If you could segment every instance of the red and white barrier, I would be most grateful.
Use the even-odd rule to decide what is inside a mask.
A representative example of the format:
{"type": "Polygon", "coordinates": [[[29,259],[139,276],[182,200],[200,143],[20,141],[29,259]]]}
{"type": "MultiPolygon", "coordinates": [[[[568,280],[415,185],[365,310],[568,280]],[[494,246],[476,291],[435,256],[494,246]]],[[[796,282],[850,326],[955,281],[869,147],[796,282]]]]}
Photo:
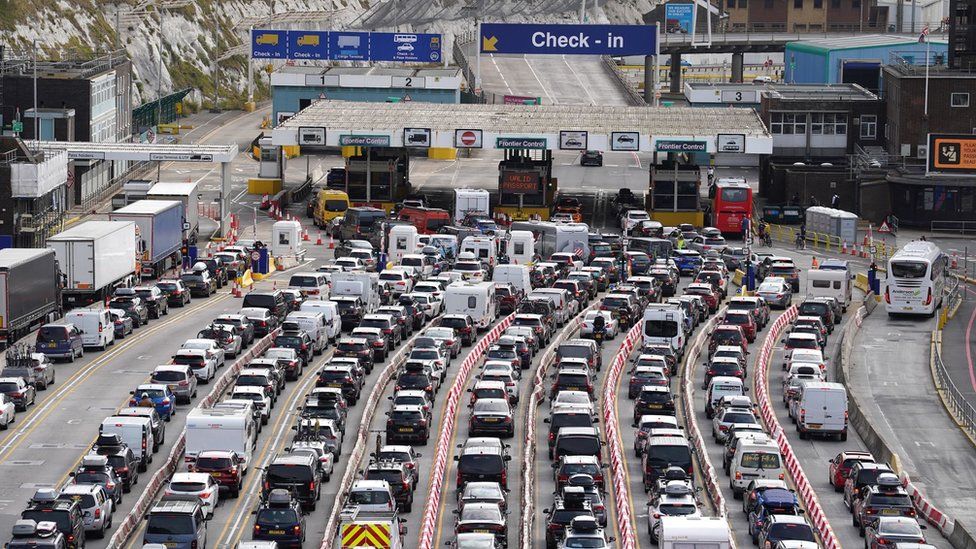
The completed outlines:
{"type": "Polygon", "coordinates": [[[776,440],[787,469],[806,508],[808,517],[819,534],[825,549],[839,549],[841,545],[830,526],[816,493],[800,464],[785,433],[780,424],[773,409],[773,405],[767,390],[767,375],[774,347],[786,326],[798,316],[798,308],[794,305],[777,318],[771,326],[760,350],[755,369],[755,392],[763,419],[772,437],[776,440]]]}
{"type": "Polygon", "coordinates": [[[609,458],[611,476],[620,534],[619,546],[623,549],[636,549],[639,545],[635,526],[633,522],[634,512],[630,504],[629,489],[626,466],[623,460],[623,451],[617,416],[617,384],[627,360],[634,348],[642,339],[641,322],[637,322],[628,332],[619,350],[611,362],[605,383],[602,411],[607,441],[607,454],[609,458]]]}
{"type": "Polygon", "coordinates": [[[704,439],[699,428],[695,413],[694,390],[695,366],[698,360],[702,349],[709,340],[711,332],[715,325],[720,324],[720,318],[725,314],[723,309],[700,328],[686,350],[681,382],[686,431],[689,440],[698,459],[700,473],[706,484],[706,488],[714,507],[722,518],[728,517],[727,505],[723,496],[719,479],[708,455],[708,450],[704,439]]]}
{"type": "MultiPolygon", "coordinates": [[[[152,476],[129,513],[119,522],[119,526],[108,542],[108,547],[123,547],[137,530],[145,514],[155,502],[161,490],[183,462],[183,455],[185,448],[185,427],[180,433],[166,460],[152,476]]],[[[255,343],[249,351],[236,359],[215,382],[209,393],[197,405],[205,408],[213,406],[243,367],[270,347],[279,330],[275,330],[255,343]]]]}
{"type": "Polygon", "coordinates": [[[440,505],[441,494],[447,470],[449,457],[456,424],[457,409],[461,398],[465,390],[470,372],[481,359],[488,349],[512,323],[515,313],[506,317],[479,340],[461,364],[456,378],[447,397],[431,470],[431,478],[428,490],[428,497],[421,522],[419,540],[419,549],[433,549],[434,539],[440,505]]]}
{"type": "MultiPolygon", "coordinates": [[[[546,390],[546,379],[549,367],[554,363],[557,346],[577,333],[587,312],[598,309],[601,304],[597,303],[580,312],[571,322],[571,326],[563,328],[559,336],[549,346],[541,357],[533,379],[532,392],[529,396],[529,406],[523,419],[524,447],[522,467],[522,479],[535,479],[536,435],[536,411],[545,398],[546,390]]],[[[522,510],[520,514],[519,537],[522,547],[532,547],[533,524],[535,509],[535,483],[523,481],[521,497],[522,510]]]]}
{"type": "Polygon", "coordinates": [[[369,429],[387,386],[393,379],[412,346],[413,342],[420,334],[419,332],[402,344],[400,349],[389,361],[380,374],[374,385],[365,404],[363,415],[356,433],[356,442],[347,462],[347,466],[339,483],[337,491],[337,495],[330,512],[320,549],[332,549],[334,545],[334,537],[338,534],[339,524],[339,517],[345,498],[344,494],[348,493],[358,476],[359,469],[358,465],[366,454],[369,443],[369,429]]]}

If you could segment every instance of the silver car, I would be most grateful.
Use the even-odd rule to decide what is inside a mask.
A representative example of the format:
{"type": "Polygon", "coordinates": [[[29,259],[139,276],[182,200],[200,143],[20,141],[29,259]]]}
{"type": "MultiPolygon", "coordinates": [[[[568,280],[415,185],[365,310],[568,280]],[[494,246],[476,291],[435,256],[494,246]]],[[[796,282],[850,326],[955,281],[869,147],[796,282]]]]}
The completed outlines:
{"type": "Polygon", "coordinates": [[[757,296],[761,297],[768,303],[770,307],[778,307],[784,309],[788,308],[792,301],[793,297],[793,292],[791,287],[782,278],[767,278],[759,287],[756,292],[757,296]]]}

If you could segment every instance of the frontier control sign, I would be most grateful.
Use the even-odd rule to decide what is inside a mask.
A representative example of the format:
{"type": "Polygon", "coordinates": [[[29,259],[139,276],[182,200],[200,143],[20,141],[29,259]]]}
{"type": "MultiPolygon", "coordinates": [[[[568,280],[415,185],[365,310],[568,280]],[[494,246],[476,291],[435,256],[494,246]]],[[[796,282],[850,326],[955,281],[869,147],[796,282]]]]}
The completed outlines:
{"type": "Polygon", "coordinates": [[[658,25],[630,25],[528,24],[484,23],[480,25],[481,53],[517,54],[609,55],[656,55],[658,47],[658,25]]]}

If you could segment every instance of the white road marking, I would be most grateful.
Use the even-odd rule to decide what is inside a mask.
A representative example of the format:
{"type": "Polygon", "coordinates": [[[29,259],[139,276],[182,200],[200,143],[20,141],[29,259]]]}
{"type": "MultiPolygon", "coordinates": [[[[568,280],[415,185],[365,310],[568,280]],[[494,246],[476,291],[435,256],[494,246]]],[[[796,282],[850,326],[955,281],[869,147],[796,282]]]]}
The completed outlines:
{"type": "Polygon", "coordinates": [[[588,86],[585,85],[577,72],[567,61],[565,55],[562,55],[562,60],[567,67],[568,67],[575,77],[589,100],[591,105],[596,105],[597,103],[589,91],[588,86]]]}
{"type": "Polygon", "coordinates": [[[559,103],[555,99],[549,92],[545,85],[544,85],[536,72],[529,61],[527,57],[523,55],[523,59],[542,89],[545,94],[552,104],[556,104],[559,103]]]}
{"type": "Polygon", "coordinates": [[[499,69],[497,62],[493,54],[489,54],[490,58],[492,62],[495,67],[496,71],[499,75],[505,86],[508,90],[509,94],[513,94],[513,91],[504,75],[503,71],[499,69]]]}

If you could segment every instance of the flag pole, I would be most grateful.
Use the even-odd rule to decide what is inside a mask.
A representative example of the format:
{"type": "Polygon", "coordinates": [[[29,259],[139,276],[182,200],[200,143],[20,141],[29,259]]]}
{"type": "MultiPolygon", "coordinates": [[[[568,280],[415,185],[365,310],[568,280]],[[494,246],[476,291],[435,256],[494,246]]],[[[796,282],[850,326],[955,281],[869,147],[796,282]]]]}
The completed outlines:
{"type": "Polygon", "coordinates": [[[927,119],[928,111],[929,85],[929,74],[930,60],[929,56],[930,44],[926,36],[926,56],[925,73],[924,96],[924,115],[927,119]]]}

